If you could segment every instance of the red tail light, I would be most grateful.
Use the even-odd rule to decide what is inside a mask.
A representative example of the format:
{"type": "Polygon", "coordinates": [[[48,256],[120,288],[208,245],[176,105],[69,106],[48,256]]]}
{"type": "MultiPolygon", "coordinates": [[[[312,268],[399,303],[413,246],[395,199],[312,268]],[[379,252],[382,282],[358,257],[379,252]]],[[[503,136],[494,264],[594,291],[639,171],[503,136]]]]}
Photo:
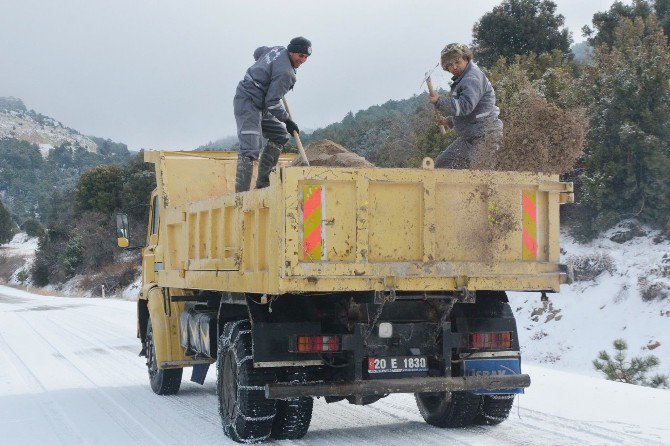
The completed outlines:
{"type": "Polygon", "coordinates": [[[494,349],[498,350],[503,349],[512,349],[512,332],[481,332],[479,333],[471,333],[469,338],[470,340],[470,348],[475,349],[494,349]]]}
{"type": "Polygon", "coordinates": [[[297,339],[297,353],[310,353],[327,352],[340,351],[340,342],[338,336],[299,336],[297,339]]]}

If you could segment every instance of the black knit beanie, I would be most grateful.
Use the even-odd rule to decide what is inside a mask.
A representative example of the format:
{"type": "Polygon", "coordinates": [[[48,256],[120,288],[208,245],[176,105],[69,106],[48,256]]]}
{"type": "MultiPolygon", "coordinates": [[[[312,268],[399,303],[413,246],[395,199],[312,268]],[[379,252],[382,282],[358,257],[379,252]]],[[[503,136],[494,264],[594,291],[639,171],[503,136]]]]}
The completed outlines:
{"type": "Polygon", "coordinates": [[[311,46],[311,42],[307,39],[303,37],[294,37],[290,42],[287,48],[288,52],[298,53],[307,55],[311,55],[312,51],[311,46]]]}

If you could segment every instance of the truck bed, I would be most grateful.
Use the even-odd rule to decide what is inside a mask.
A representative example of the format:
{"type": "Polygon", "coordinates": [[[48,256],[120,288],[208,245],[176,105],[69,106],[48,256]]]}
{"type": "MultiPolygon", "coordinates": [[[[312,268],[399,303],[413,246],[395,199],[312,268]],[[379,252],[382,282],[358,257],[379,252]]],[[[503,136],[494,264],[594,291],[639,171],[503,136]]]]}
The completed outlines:
{"type": "Polygon", "coordinates": [[[566,278],[559,264],[559,205],[572,200],[572,184],[559,181],[558,176],[533,173],[421,169],[289,167],[291,156],[283,158],[268,188],[241,193],[233,193],[236,154],[205,152],[148,152],[145,159],[156,164],[158,195],[161,199],[159,242],[154,249],[156,281],[162,287],[270,294],[346,291],[421,291],[482,290],[557,291],[566,278]]]}

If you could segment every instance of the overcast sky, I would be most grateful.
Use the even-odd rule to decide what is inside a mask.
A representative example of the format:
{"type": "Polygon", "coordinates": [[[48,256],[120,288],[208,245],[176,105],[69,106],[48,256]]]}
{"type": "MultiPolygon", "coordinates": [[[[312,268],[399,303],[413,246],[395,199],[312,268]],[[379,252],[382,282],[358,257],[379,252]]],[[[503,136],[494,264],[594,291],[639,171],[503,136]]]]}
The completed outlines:
{"type": "MultiPolygon", "coordinates": [[[[19,96],[28,107],[52,117],[83,133],[126,143],[133,149],[192,149],[211,140],[236,133],[231,101],[237,84],[252,61],[252,52],[260,45],[287,45],[292,36],[303,35],[313,42],[313,55],[298,71],[298,82],[287,98],[296,123],[303,128],[317,128],[342,119],[346,113],[419,93],[423,74],[438,62],[440,49],[448,42],[471,42],[473,24],[500,1],[483,0],[455,1],[414,0],[336,1],[300,0],[279,1],[169,0],[0,0],[0,96],[19,96]]],[[[580,27],[590,23],[593,13],[608,9],[614,0],[555,0],[576,43],[583,40],[580,27]]],[[[437,74],[435,83],[446,87],[447,76],[437,74]]]]}

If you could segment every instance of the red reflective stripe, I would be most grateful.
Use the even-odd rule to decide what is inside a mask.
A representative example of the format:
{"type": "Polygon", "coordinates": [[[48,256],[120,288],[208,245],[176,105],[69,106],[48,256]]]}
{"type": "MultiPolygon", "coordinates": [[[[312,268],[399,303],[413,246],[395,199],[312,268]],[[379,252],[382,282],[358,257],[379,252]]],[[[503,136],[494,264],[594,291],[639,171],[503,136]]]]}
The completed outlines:
{"type": "Polygon", "coordinates": [[[537,242],[533,236],[532,235],[528,233],[528,231],[524,229],[522,233],[522,239],[524,247],[525,247],[530,251],[533,256],[537,256],[537,242]]]}
{"type": "Polygon", "coordinates": [[[305,239],[304,241],[305,251],[310,252],[317,246],[321,243],[321,226],[320,223],[305,239]]]}
{"type": "Polygon", "coordinates": [[[536,205],[534,201],[523,192],[522,197],[523,209],[527,216],[531,218],[534,224],[536,221],[536,205]]]}
{"type": "Polygon", "coordinates": [[[319,188],[314,190],[310,197],[306,199],[303,205],[303,220],[307,219],[321,204],[321,189],[319,188]]]}

